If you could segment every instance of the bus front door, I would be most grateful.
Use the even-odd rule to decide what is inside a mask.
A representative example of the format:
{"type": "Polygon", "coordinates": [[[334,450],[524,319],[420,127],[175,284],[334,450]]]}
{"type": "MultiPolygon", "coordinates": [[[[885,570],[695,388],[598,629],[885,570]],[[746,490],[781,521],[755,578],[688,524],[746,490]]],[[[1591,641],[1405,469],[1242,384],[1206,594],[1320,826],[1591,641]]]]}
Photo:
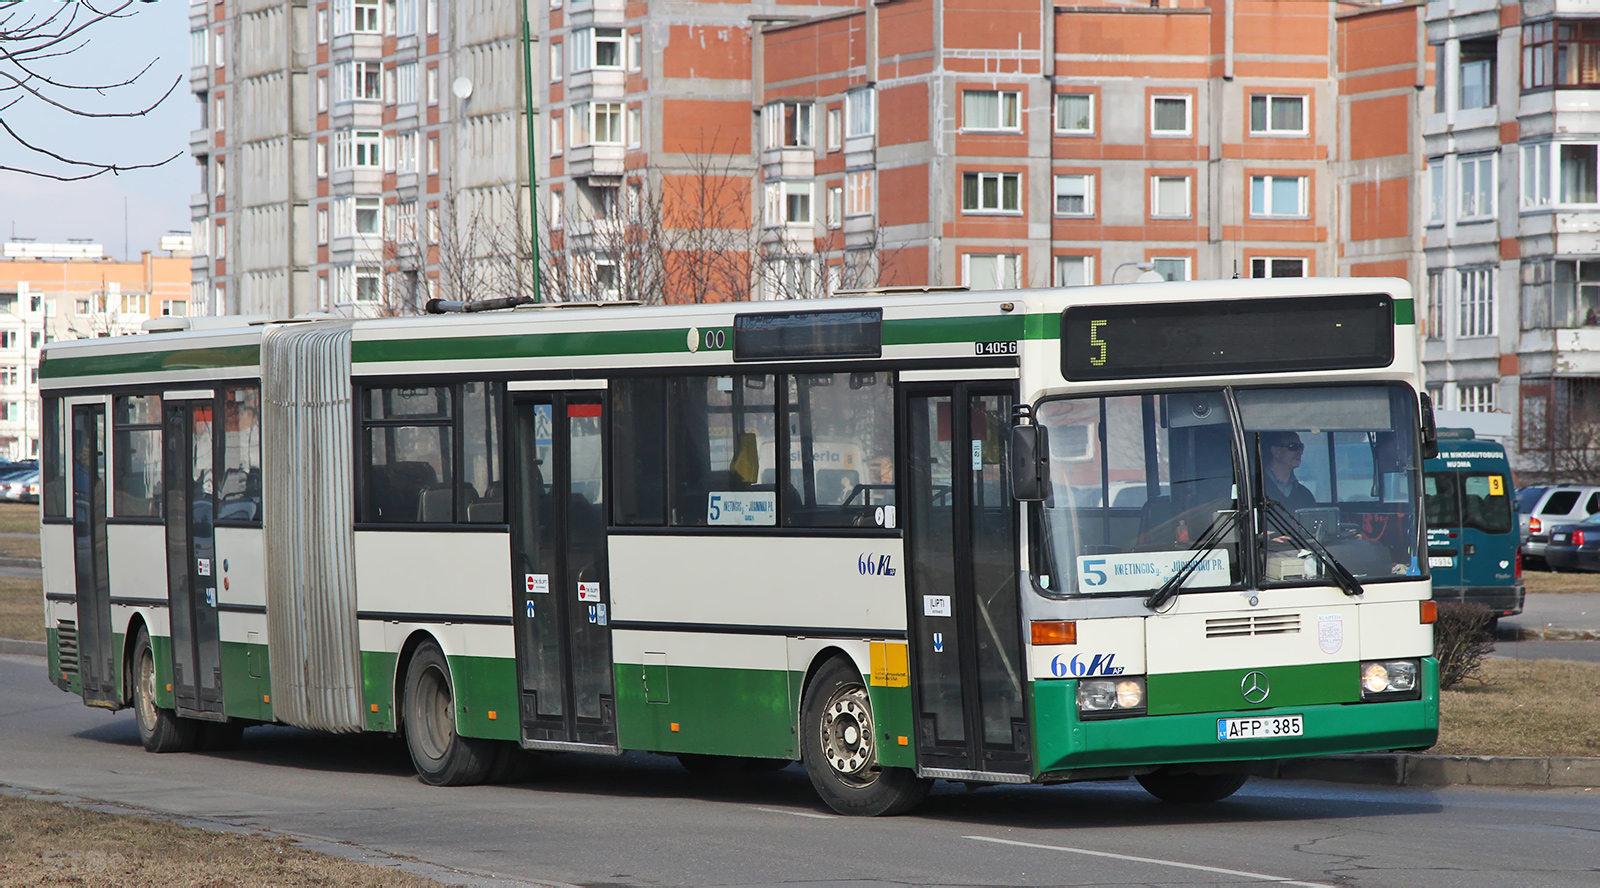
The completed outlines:
{"type": "Polygon", "coordinates": [[[169,603],[172,658],[172,682],[177,712],[184,716],[217,721],[225,720],[217,584],[222,572],[216,561],[214,526],[214,493],[213,400],[164,400],[164,457],[163,461],[169,603]]]}
{"type": "Polygon", "coordinates": [[[119,705],[116,658],[111,620],[106,525],[106,411],[103,403],[72,406],[72,483],[79,670],[81,693],[86,704],[114,708],[119,705]]]}
{"type": "Polygon", "coordinates": [[[907,497],[904,522],[908,538],[911,644],[913,654],[919,764],[925,777],[1025,779],[1031,769],[1030,742],[1026,711],[1018,591],[1017,510],[1005,484],[1007,433],[1015,393],[1008,383],[907,384],[903,388],[907,497]]]}
{"type": "Polygon", "coordinates": [[[507,504],[511,531],[513,596],[523,746],[533,749],[615,749],[617,740],[613,683],[605,530],[607,521],[603,467],[603,390],[535,392],[513,401],[511,482],[507,504]]]}

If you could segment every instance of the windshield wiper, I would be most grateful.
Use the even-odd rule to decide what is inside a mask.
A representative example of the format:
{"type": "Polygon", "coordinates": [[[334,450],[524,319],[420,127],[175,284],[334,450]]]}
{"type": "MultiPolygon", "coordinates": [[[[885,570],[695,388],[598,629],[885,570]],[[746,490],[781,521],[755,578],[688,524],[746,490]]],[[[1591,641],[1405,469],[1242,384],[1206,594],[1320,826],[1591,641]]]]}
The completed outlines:
{"type": "Polygon", "coordinates": [[[1298,520],[1285,506],[1275,500],[1264,499],[1265,510],[1269,515],[1279,519],[1281,529],[1296,546],[1312,552],[1327,565],[1335,583],[1348,596],[1358,596],[1365,593],[1355,576],[1326,549],[1298,520]]]}
{"type": "Polygon", "coordinates": [[[1144,602],[1148,609],[1157,610],[1180,594],[1181,587],[1195,572],[1203,560],[1229,531],[1239,524],[1241,510],[1237,508],[1214,516],[1211,523],[1196,542],[1193,553],[1175,573],[1144,602]]]}

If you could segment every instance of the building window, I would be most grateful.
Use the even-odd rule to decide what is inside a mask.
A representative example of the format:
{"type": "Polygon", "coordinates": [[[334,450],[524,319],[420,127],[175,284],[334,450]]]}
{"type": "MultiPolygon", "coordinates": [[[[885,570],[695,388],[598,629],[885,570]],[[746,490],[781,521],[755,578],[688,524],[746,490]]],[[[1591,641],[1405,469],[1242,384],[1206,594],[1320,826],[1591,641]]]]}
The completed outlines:
{"type": "Polygon", "coordinates": [[[1492,107],[1495,103],[1495,65],[1497,37],[1488,37],[1474,40],[1462,40],[1459,45],[1460,60],[1459,71],[1459,109],[1464,110],[1492,107]]]}
{"type": "Polygon", "coordinates": [[[1055,256],[1055,285],[1061,287],[1090,285],[1094,282],[1093,271],[1094,258],[1090,256],[1055,256]]]}
{"type": "Polygon", "coordinates": [[[1306,96],[1254,95],[1250,97],[1250,134],[1264,136],[1305,135],[1307,131],[1305,110],[1306,96]]]}
{"type": "Polygon", "coordinates": [[[643,125],[642,108],[638,106],[628,108],[627,117],[627,142],[630,147],[638,147],[642,145],[643,135],[643,125]]]}
{"type": "Polygon", "coordinates": [[[963,130],[998,130],[1017,131],[1021,129],[1020,114],[1020,91],[964,90],[963,95],[963,130]]]}
{"type": "Polygon", "coordinates": [[[227,166],[225,157],[217,157],[214,165],[215,177],[215,190],[218,195],[225,194],[227,176],[226,175],[227,166]]]}
{"type": "Polygon", "coordinates": [[[426,32],[431,35],[438,33],[438,0],[425,0],[425,18],[426,32]]]}
{"type": "Polygon", "coordinates": [[[1426,286],[1427,291],[1426,335],[1428,339],[1443,340],[1445,311],[1445,274],[1442,270],[1428,271],[1426,286]]]}
{"type": "Polygon", "coordinates": [[[591,122],[591,133],[592,145],[624,145],[623,118],[623,105],[619,102],[597,102],[591,104],[592,113],[591,122]]]}
{"type": "Polygon", "coordinates": [[[1495,301],[1495,268],[1491,266],[1458,269],[1459,296],[1458,303],[1458,336],[1462,338],[1492,336],[1496,334],[1495,301]]]}
{"type": "Polygon", "coordinates": [[[1297,258],[1253,257],[1250,261],[1250,275],[1251,279],[1272,278],[1298,278],[1306,276],[1306,258],[1297,258]]]}
{"type": "Polygon", "coordinates": [[[962,208],[964,212],[977,213],[1020,213],[1020,173],[1008,173],[968,172],[963,174],[962,208]]]}
{"type": "Polygon", "coordinates": [[[627,35],[627,71],[638,73],[642,71],[642,32],[633,32],[627,35]]]}
{"type": "Polygon", "coordinates": [[[1458,402],[1457,409],[1464,412],[1482,412],[1486,413],[1495,411],[1495,392],[1496,384],[1492,382],[1484,383],[1461,383],[1456,386],[1458,402]]]}
{"type": "Polygon", "coordinates": [[[551,115],[549,119],[550,135],[550,156],[558,156],[563,153],[565,142],[564,134],[565,130],[564,119],[558,115],[551,115]]]}
{"type": "Polygon", "coordinates": [[[842,146],[843,120],[843,109],[835,107],[827,110],[827,151],[839,151],[842,146]]]}
{"type": "Polygon", "coordinates": [[[848,128],[847,136],[851,138],[873,135],[875,122],[874,103],[874,94],[871,88],[851,90],[846,95],[846,104],[848,128]]]}
{"type": "MultiPolygon", "coordinates": [[[[762,284],[766,298],[773,300],[811,298],[814,294],[815,278],[814,274],[815,256],[786,256],[769,259],[766,264],[765,279],[762,284]]],[[[750,407],[751,399],[746,395],[746,409],[750,407]]]]}
{"type": "Polygon", "coordinates": [[[399,134],[397,141],[397,153],[396,165],[399,172],[406,173],[416,173],[418,169],[418,134],[414,131],[408,131],[399,134]]]}
{"type": "Polygon", "coordinates": [[[1551,202],[1552,191],[1551,186],[1550,143],[1521,146],[1521,165],[1522,177],[1521,206],[1524,210],[1548,207],[1551,202]]]}
{"type": "Polygon", "coordinates": [[[429,137],[427,143],[427,171],[430,175],[438,173],[440,168],[439,143],[439,138],[435,135],[429,137]]]}
{"type": "Polygon", "coordinates": [[[1259,217],[1303,217],[1307,215],[1308,177],[1260,176],[1251,176],[1251,215],[1259,217]]]}
{"type": "Polygon", "coordinates": [[[335,133],[334,165],[336,169],[365,168],[379,168],[382,162],[381,153],[382,132],[378,131],[361,130],[335,133]]]}
{"type": "Polygon", "coordinates": [[[1488,218],[1494,215],[1494,196],[1495,186],[1493,153],[1460,157],[1458,161],[1458,175],[1460,183],[1460,202],[1458,208],[1458,220],[1488,218]]]}
{"type": "Polygon", "coordinates": [[[225,128],[225,112],[226,104],[224,95],[219,93],[215,96],[214,101],[215,120],[214,121],[216,132],[222,132],[225,128]]]}
{"type": "Polygon", "coordinates": [[[550,194],[549,211],[550,215],[549,226],[551,230],[562,230],[564,222],[564,195],[562,190],[552,190],[550,194]]]}
{"type": "Polygon", "coordinates": [[[1190,96],[1156,96],[1151,98],[1151,131],[1154,136],[1189,136],[1191,131],[1190,108],[1190,96]]]}
{"type": "Polygon", "coordinates": [[[563,43],[553,41],[550,45],[549,56],[549,81],[554,82],[561,82],[563,75],[563,43]]]}
{"type": "Polygon", "coordinates": [[[426,69],[425,86],[426,100],[428,105],[432,106],[438,104],[439,86],[438,68],[435,66],[431,66],[426,69]]]}
{"type": "Polygon", "coordinates": [[[207,32],[203,29],[191,30],[191,67],[203,67],[207,65],[209,60],[209,54],[207,38],[207,32]]]}
{"type": "Polygon", "coordinates": [[[354,269],[354,300],[360,302],[376,302],[380,300],[381,284],[381,270],[375,266],[359,266],[354,269]]]}
{"type": "Polygon", "coordinates": [[[763,114],[765,124],[767,148],[809,148],[813,146],[812,126],[813,104],[809,102],[775,102],[764,107],[763,114]]]}
{"type": "Polygon", "coordinates": [[[1151,181],[1151,216],[1158,217],[1180,218],[1190,216],[1190,176],[1152,176],[1151,181]]]}
{"type": "Polygon", "coordinates": [[[1429,205],[1428,224],[1433,225],[1441,225],[1445,222],[1447,197],[1446,174],[1446,166],[1444,158],[1430,158],[1427,162],[1429,197],[1429,205]]]}
{"type": "Polygon", "coordinates": [[[395,105],[397,90],[396,85],[397,69],[394,67],[389,67],[383,71],[382,92],[381,94],[386,105],[395,105]]]}
{"type": "Polygon", "coordinates": [[[1598,202],[1597,197],[1597,146],[1593,144],[1559,144],[1560,163],[1556,171],[1559,178],[1558,191],[1560,204],[1575,204],[1592,205],[1598,202]]]}
{"type": "Polygon", "coordinates": [[[1054,186],[1055,214],[1061,216],[1094,216],[1094,176],[1086,174],[1068,174],[1054,176],[1054,186]]]}
{"type": "Polygon", "coordinates": [[[317,110],[320,112],[326,112],[329,106],[328,83],[328,79],[326,74],[319,74],[316,83],[316,92],[317,110]]]}
{"type": "Polygon", "coordinates": [[[1079,135],[1092,134],[1094,130],[1093,105],[1093,94],[1057,94],[1055,98],[1055,129],[1056,133],[1079,135]]]}
{"type": "Polygon", "coordinates": [[[1586,20],[1556,20],[1522,25],[1522,87],[1525,91],[1557,87],[1595,88],[1600,84],[1600,21],[1586,20]]]}
{"type": "Polygon", "coordinates": [[[324,207],[317,210],[316,221],[318,244],[326,244],[329,239],[329,213],[328,208],[324,207]]]}
{"type": "Polygon", "coordinates": [[[595,68],[620,69],[624,66],[622,28],[598,27],[593,29],[593,64],[595,68]]]}
{"type": "Polygon", "coordinates": [[[354,0],[354,22],[353,31],[363,33],[377,33],[381,30],[379,10],[379,3],[375,0],[354,0]]]}
{"type": "Polygon", "coordinates": [[[161,302],[161,312],[162,316],[182,317],[187,316],[187,306],[188,304],[186,300],[174,300],[168,299],[161,302]]]}
{"type": "Polygon", "coordinates": [[[972,290],[1014,289],[1020,287],[1020,257],[1015,254],[966,254],[966,286],[972,290]]]}
{"type": "Polygon", "coordinates": [[[1600,259],[1554,261],[1524,258],[1521,264],[1522,283],[1521,294],[1523,329],[1567,328],[1600,326],[1600,259]]]}
{"type": "Polygon", "coordinates": [[[327,141],[318,141],[316,145],[316,162],[317,174],[319,178],[324,178],[328,175],[329,165],[328,150],[327,141]]]}
{"type": "Polygon", "coordinates": [[[380,221],[381,199],[376,197],[356,197],[353,202],[354,224],[353,230],[356,235],[381,236],[382,232],[380,221]]]}
{"type": "Polygon", "coordinates": [[[782,181],[767,183],[767,217],[770,225],[799,225],[811,223],[811,207],[812,183],[797,181],[782,181]]]}
{"type": "Polygon", "coordinates": [[[1191,268],[1192,260],[1188,257],[1152,257],[1152,262],[1154,271],[1167,281],[1185,281],[1191,279],[1191,268]]]}
{"type": "Polygon", "coordinates": [[[327,9],[321,9],[317,11],[316,24],[317,44],[327,44],[329,35],[329,15],[327,9]]]}
{"type": "Polygon", "coordinates": [[[844,197],[844,189],[842,185],[828,185],[826,193],[826,226],[830,229],[838,228],[842,225],[844,197]]]}
{"type": "Polygon", "coordinates": [[[864,170],[846,174],[846,203],[845,212],[847,216],[869,215],[873,212],[874,190],[874,171],[864,170]]]}

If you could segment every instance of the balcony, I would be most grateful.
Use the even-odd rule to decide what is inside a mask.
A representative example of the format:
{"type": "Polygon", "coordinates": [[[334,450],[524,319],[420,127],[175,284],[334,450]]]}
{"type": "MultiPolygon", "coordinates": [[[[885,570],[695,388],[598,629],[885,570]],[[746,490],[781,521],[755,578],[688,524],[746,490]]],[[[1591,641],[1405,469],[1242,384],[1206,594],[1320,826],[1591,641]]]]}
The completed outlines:
{"type": "Polygon", "coordinates": [[[591,145],[568,149],[566,155],[567,171],[569,175],[579,178],[594,176],[621,177],[625,171],[625,161],[626,147],[622,145],[591,145]]]}
{"type": "Polygon", "coordinates": [[[211,132],[207,127],[191,131],[190,138],[190,154],[195,157],[209,156],[212,150],[212,143],[211,132]]]}

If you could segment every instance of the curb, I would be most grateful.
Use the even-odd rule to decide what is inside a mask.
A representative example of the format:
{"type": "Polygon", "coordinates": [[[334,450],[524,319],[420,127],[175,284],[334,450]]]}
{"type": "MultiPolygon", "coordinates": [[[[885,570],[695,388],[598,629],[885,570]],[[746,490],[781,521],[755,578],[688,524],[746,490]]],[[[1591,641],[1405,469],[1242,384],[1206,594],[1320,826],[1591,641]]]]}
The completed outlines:
{"type": "Polygon", "coordinates": [[[47,643],[42,641],[33,641],[6,639],[0,638],[0,655],[18,655],[42,657],[46,657],[48,649],[47,643]]]}
{"type": "Polygon", "coordinates": [[[1250,771],[1251,775],[1273,779],[1321,781],[1373,785],[1402,786],[1438,786],[1461,785],[1504,786],[1600,787],[1600,757],[1542,757],[1392,754],[1380,754],[1332,756],[1262,762],[1250,771]]]}

